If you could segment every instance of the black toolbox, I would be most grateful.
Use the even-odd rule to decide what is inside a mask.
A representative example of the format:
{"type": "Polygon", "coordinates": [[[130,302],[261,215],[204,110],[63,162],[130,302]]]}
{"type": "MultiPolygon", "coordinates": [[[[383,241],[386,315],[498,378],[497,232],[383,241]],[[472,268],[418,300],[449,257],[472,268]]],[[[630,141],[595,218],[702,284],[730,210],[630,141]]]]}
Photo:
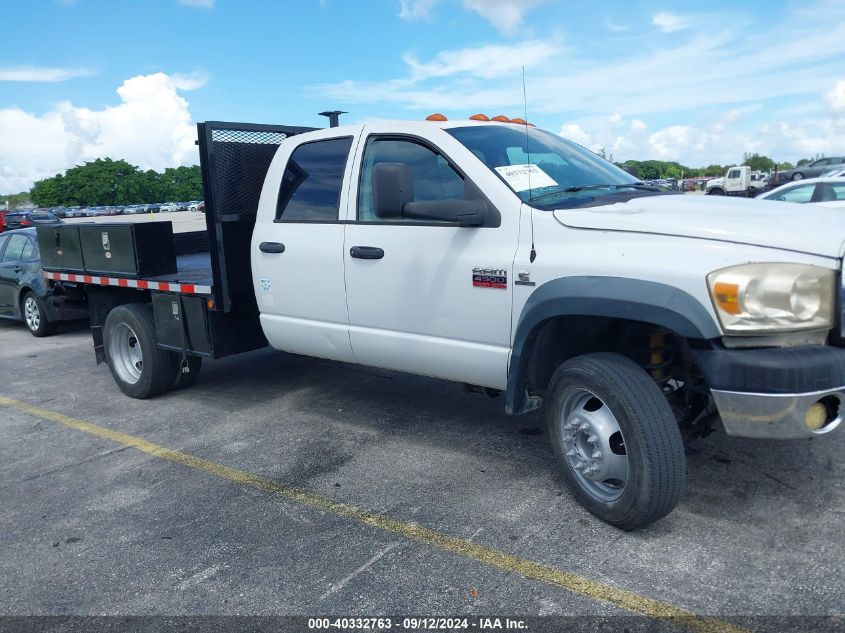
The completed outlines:
{"type": "Polygon", "coordinates": [[[78,225],[85,271],[92,274],[110,274],[132,277],[156,276],[177,273],[177,266],[172,226],[170,221],[123,223],[98,223],[78,225]]]}
{"type": "Polygon", "coordinates": [[[73,272],[84,272],[84,265],[78,224],[62,224],[60,225],[45,225],[37,226],[37,231],[42,268],[46,270],[57,270],[73,272]]]}

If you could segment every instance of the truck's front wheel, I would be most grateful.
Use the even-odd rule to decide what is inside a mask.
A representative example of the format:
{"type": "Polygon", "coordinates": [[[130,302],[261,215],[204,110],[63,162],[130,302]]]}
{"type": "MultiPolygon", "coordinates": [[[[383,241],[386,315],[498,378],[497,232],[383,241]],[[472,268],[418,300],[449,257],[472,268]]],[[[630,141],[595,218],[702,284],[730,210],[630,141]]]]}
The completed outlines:
{"type": "Polygon", "coordinates": [[[549,433],[559,465],[575,496],[590,512],[607,522],[625,530],[633,530],[649,524],[668,514],[680,500],[685,488],[685,456],[680,431],[667,401],[656,384],[643,369],[624,356],[611,353],[594,353],[574,358],[561,366],[552,377],[547,413],[549,433]]]}
{"type": "Polygon", "coordinates": [[[104,329],[104,343],[106,359],[114,379],[121,390],[130,397],[142,399],[157,395],[169,387],[174,375],[173,355],[169,352],[159,349],[156,344],[156,332],[153,312],[149,306],[137,304],[127,304],[116,307],[110,311],[106,319],[104,329]]]}

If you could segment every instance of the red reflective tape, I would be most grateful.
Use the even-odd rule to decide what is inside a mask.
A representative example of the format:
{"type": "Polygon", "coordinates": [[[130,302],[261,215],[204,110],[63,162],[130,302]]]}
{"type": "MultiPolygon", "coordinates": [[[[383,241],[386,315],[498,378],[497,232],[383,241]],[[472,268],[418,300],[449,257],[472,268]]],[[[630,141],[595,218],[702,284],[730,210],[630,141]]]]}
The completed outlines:
{"type": "Polygon", "coordinates": [[[137,285],[138,289],[148,289],[148,282],[144,280],[138,280],[137,285]]]}
{"type": "Polygon", "coordinates": [[[181,291],[185,293],[192,294],[196,293],[195,292],[195,285],[185,284],[181,286],[181,291]]]}
{"type": "Polygon", "coordinates": [[[83,282],[86,283],[93,283],[93,279],[91,276],[87,275],[83,276],[83,282]]]}
{"type": "Polygon", "coordinates": [[[116,281],[118,282],[118,286],[123,287],[128,287],[129,285],[128,280],[121,278],[120,278],[116,281]]]}

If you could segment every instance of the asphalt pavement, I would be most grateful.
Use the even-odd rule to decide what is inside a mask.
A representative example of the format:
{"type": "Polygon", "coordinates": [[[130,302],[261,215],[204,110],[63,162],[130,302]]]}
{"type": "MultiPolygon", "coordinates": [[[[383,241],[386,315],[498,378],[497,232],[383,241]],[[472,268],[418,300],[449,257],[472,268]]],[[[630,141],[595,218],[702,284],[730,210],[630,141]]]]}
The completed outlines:
{"type": "MultiPolygon", "coordinates": [[[[759,628],[737,616],[842,616],[845,611],[845,464],[845,432],[811,440],[780,442],[729,438],[720,430],[690,447],[687,496],[669,517],[646,529],[627,534],[598,521],[578,505],[555,470],[541,412],[515,418],[504,415],[502,400],[464,392],[459,384],[263,350],[205,364],[197,386],[141,402],[121,395],[105,366],[96,366],[86,324],[64,325],[56,336],[36,340],[18,323],[0,321],[0,615],[158,615],[491,614],[613,616],[671,609],[759,628]]],[[[836,630],[841,618],[813,620],[818,629],[836,630]]],[[[704,619],[692,629],[711,630],[704,619]]]]}

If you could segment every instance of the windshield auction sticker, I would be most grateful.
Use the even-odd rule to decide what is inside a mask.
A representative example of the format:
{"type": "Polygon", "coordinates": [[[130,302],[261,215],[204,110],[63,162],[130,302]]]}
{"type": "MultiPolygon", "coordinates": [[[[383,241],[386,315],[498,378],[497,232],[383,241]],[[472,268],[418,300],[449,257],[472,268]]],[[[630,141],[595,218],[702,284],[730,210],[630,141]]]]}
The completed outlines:
{"type": "Polygon", "coordinates": [[[559,183],[555,181],[537,165],[531,164],[523,164],[519,165],[515,165],[496,167],[495,169],[504,179],[507,183],[514,191],[519,192],[539,188],[558,186],[559,183]]]}

